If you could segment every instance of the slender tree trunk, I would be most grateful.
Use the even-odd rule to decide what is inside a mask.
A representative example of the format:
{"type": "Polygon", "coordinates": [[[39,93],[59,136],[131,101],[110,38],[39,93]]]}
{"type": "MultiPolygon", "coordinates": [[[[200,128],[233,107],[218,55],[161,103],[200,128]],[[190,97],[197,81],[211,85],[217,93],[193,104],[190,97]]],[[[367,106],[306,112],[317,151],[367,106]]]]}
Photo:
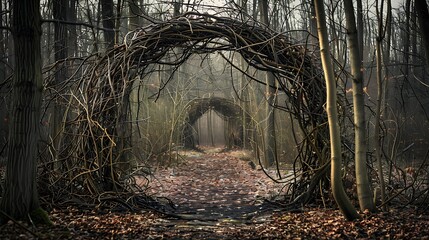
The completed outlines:
{"type": "MultiPolygon", "coordinates": [[[[53,130],[53,144],[55,156],[55,159],[59,159],[62,151],[62,133],[64,129],[63,124],[64,115],[65,111],[61,103],[56,102],[54,108],[54,114],[52,126],[53,130]]],[[[68,55],[67,36],[67,30],[66,26],[62,23],[56,21],[54,28],[54,39],[55,61],[58,62],[62,61],[66,59],[68,55]]],[[[53,16],[55,20],[62,21],[67,21],[66,15],[67,16],[68,5],[67,1],[59,0],[53,0],[53,16]]],[[[65,82],[67,75],[66,61],[62,63],[59,63],[58,68],[55,73],[55,81],[58,83],[65,82]]]]}
{"type": "Polygon", "coordinates": [[[207,125],[208,130],[208,134],[210,143],[213,148],[215,145],[213,129],[213,114],[212,116],[213,111],[211,110],[210,110],[206,113],[208,113],[207,117],[208,123],[208,127],[207,125]]]}
{"type": "Polygon", "coordinates": [[[428,6],[426,0],[415,0],[415,4],[416,12],[418,17],[418,21],[420,26],[420,31],[422,36],[425,52],[426,58],[426,64],[428,68],[429,66],[429,17],[428,6]]]}
{"type": "MultiPolygon", "coordinates": [[[[92,15],[91,10],[92,9],[96,7],[94,5],[92,8],[88,7],[91,6],[89,0],[86,0],[86,6],[88,6],[86,9],[86,13],[88,17],[88,22],[92,25],[94,25],[99,26],[100,20],[100,15],[99,13],[94,24],[93,19],[92,15]]],[[[98,43],[98,39],[99,31],[94,28],[91,29],[91,34],[94,42],[93,43],[93,53],[95,53],[99,51],[98,43]]],[[[97,12],[100,12],[100,7],[101,3],[99,2],[98,1],[97,8],[97,12]]]]}
{"type": "Polygon", "coordinates": [[[138,27],[142,27],[141,24],[144,24],[140,21],[140,17],[139,17],[141,14],[140,9],[138,3],[140,1],[136,0],[129,0],[128,3],[130,19],[129,17],[128,31],[132,31],[138,28],[138,27]]]}
{"type": "MultiPolygon", "coordinates": [[[[130,76],[132,83],[131,82],[132,89],[130,93],[130,116],[130,120],[136,119],[136,123],[131,125],[130,140],[132,145],[137,144],[142,144],[140,139],[141,129],[139,123],[139,119],[144,118],[144,113],[140,110],[142,106],[142,101],[141,95],[142,89],[145,89],[146,87],[142,85],[139,76],[130,76]]],[[[139,19],[141,14],[138,0],[129,0],[128,2],[129,14],[130,16],[128,24],[128,30],[133,31],[142,26],[143,22],[139,19]]],[[[134,168],[135,161],[131,162],[132,158],[131,156],[126,156],[129,158],[128,161],[133,164],[129,166],[134,168]]],[[[135,153],[134,156],[138,156],[139,153],[135,153]]]]}
{"type": "Polygon", "coordinates": [[[362,0],[358,0],[356,1],[357,7],[356,23],[358,39],[358,44],[359,54],[363,63],[365,62],[364,49],[364,26],[363,15],[362,0]]]}
{"type": "MultiPolygon", "coordinates": [[[[5,55],[6,55],[5,47],[5,43],[4,39],[3,30],[0,30],[0,59],[6,59],[5,55]]],[[[4,81],[6,78],[6,65],[4,61],[0,62],[0,82],[4,81]]],[[[3,26],[3,18],[4,17],[0,16],[0,26],[3,26]]],[[[3,2],[0,2],[0,13],[2,13],[3,2]]]]}
{"type": "MultiPolygon", "coordinates": [[[[9,57],[7,59],[7,65],[11,67],[9,68],[7,68],[6,71],[6,76],[8,76],[12,74],[13,73],[12,69],[14,69],[15,59],[15,55],[11,53],[15,52],[13,38],[12,33],[11,33],[8,31],[3,33],[5,33],[5,46],[7,49],[9,57]]],[[[7,18],[3,20],[5,20],[4,24],[7,26],[9,23],[11,26],[13,20],[10,18],[12,18],[10,13],[5,16],[10,16],[7,18]]],[[[5,7],[5,9],[11,9],[12,7],[12,1],[7,1],[5,7]]]]}
{"type": "Polygon", "coordinates": [[[385,30],[385,36],[386,42],[384,50],[383,48],[383,53],[382,55],[385,68],[384,69],[384,82],[383,90],[384,88],[382,100],[383,101],[382,106],[382,114],[384,115],[385,119],[388,119],[388,113],[387,109],[386,109],[389,98],[389,88],[390,84],[388,78],[389,80],[389,72],[390,56],[392,37],[392,9],[391,0],[388,0],[387,5],[387,14],[385,30]]]}
{"type": "MultiPolygon", "coordinates": [[[[71,25],[67,26],[69,34],[67,34],[68,43],[67,44],[68,53],[67,55],[72,57],[77,56],[78,45],[77,36],[77,27],[74,25],[71,25]]],[[[77,9],[76,4],[77,0],[69,0],[69,2],[67,10],[67,20],[74,23],[77,22],[77,9]]]]}
{"type": "Polygon", "coordinates": [[[261,0],[253,0],[252,4],[252,8],[253,12],[252,13],[253,19],[257,19],[258,13],[258,9],[257,11],[258,2],[261,0]]]}
{"type": "MultiPolygon", "coordinates": [[[[247,77],[245,74],[241,74],[240,85],[240,99],[241,113],[242,135],[242,140],[243,138],[242,146],[245,150],[248,146],[247,145],[247,127],[248,123],[247,123],[248,101],[248,96],[247,77]]],[[[247,1],[249,0],[242,0],[240,1],[241,5],[241,8],[244,14],[243,18],[246,17],[248,12],[247,8],[247,1]]],[[[247,72],[247,68],[248,66],[245,60],[241,55],[240,58],[240,66],[242,70],[242,71],[247,72]]]]}
{"type": "Polygon", "coordinates": [[[404,79],[408,81],[408,76],[410,67],[409,64],[409,55],[411,32],[410,24],[411,8],[411,0],[406,0],[405,7],[406,7],[405,11],[406,17],[405,22],[406,20],[405,27],[404,38],[405,36],[404,43],[404,48],[403,52],[404,56],[404,68],[403,72],[406,79],[404,79]]]}
{"type": "MultiPolygon", "coordinates": [[[[266,138],[265,151],[265,162],[267,166],[271,166],[275,163],[276,159],[276,154],[275,147],[276,143],[275,136],[275,111],[274,107],[276,98],[276,84],[274,74],[268,71],[266,74],[266,113],[267,117],[266,124],[266,133],[265,140],[266,138]]],[[[268,11],[268,0],[260,0],[259,4],[262,22],[268,26],[269,26],[268,11]]]]}
{"type": "MultiPolygon", "coordinates": [[[[378,173],[380,184],[381,201],[383,206],[383,210],[386,211],[385,199],[386,199],[384,178],[382,160],[381,142],[380,129],[380,125],[382,112],[383,94],[382,65],[383,67],[382,58],[382,42],[385,37],[385,33],[384,28],[388,26],[383,26],[383,20],[382,16],[383,12],[383,3],[381,4],[381,8],[379,11],[378,0],[376,2],[376,9],[378,24],[378,35],[376,41],[376,53],[377,75],[377,99],[375,123],[374,141],[375,147],[375,151],[377,163],[378,173]]],[[[387,10],[387,19],[386,23],[389,24],[391,15],[391,4],[390,0],[387,0],[388,9],[387,10]]]]}
{"type": "Polygon", "coordinates": [[[181,12],[181,8],[182,4],[181,0],[176,0],[173,5],[174,9],[173,10],[173,14],[175,17],[179,16],[181,12]]]}
{"type": "Polygon", "coordinates": [[[114,5],[113,0],[101,0],[102,16],[102,22],[104,30],[104,37],[106,44],[107,48],[110,48],[114,46],[115,42],[115,25],[113,9],[114,9],[114,5]]]}
{"type": "Polygon", "coordinates": [[[344,190],[341,175],[341,149],[340,130],[338,120],[337,105],[337,94],[336,83],[329,47],[329,42],[326,25],[326,20],[323,1],[319,0],[314,0],[317,20],[319,41],[322,64],[326,83],[327,99],[327,103],[326,108],[328,117],[330,137],[331,157],[331,185],[334,198],[344,215],[349,221],[360,217],[348,198],[344,190]]]}
{"type": "Polygon", "coordinates": [[[366,153],[367,149],[366,134],[365,105],[364,101],[363,82],[363,74],[362,63],[359,48],[359,43],[354,14],[354,9],[352,4],[352,0],[344,0],[344,7],[346,16],[346,20],[348,40],[348,44],[350,52],[350,59],[351,71],[353,79],[352,83],[353,95],[354,116],[355,134],[355,160],[356,176],[359,204],[362,211],[366,209],[374,212],[374,207],[372,193],[371,191],[366,162],[366,153]]]}
{"type": "Polygon", "coordinates": [[[28,216],[39,214],[40,208],[36,183],[37,149],[39,134],[42,93],[41,50],[40,43],[41,34],[40,9],[40,2],[37,0],[17,0],[13,2],[13,7],[12,11],[13,21],[12,31],[14,39],[15,49],[15,73],[13,78],[12,103],[12,113],[10,125],[7,166],[5,184],[5,191],[1,200],[0,209],[15,219],[28,219],[28,216]]]}
{"type": "MultiPolygon", "coordinates": [[[[247,130],[248,124],[247,116],[248,110],[248,103],[249,99],[248,95],[247,78],[245,74],[241,74],[240,85],[241,89],[240,93],[240,97],[241,101],[240,100],[241,112],[242,136],[242,146],[245,150],[247,148],[248,140],[247,142],[248,134],[247,130]]],[[[245,70],[246,72],[247,65],[246,61],[241,56],[240,58],[240,66],[244,72],[245,70]]]]}
{"type": "MultiPolygon", "coordinates": [[[[332,8],[330,12],[329,23],[330,28],[329,28],[332,40],[331,46],[332,48],[331,50],[335,59],[337,59],[337,61],[340,61],[340,55],[341,57],[340,51],[341,53],[340,48],[339,33],[336,26],[337,24],[335,17],[338,16],[336,9],[338,9],[338,5],[335,0],[330,0],[329,3],[332,7],[332,8]]],[[[316,37],[317,35],[317,28],[316,30],[316,37]]],[[[338,65],[342,65],[341,63],[338,65]]],[[[334,68],[334,70],[338,70],[336,69],[334,68]]]]}
{"type": "Polygon", "coordinates": [[[118,44],[119,42],[120,28],[121,22],[121,18],[123,6],[123,1],[119,0],[117,0],[116,14],[115,19],[114,39],[115,44],[118,44]]]}
{"type": "MultiPolygon", "coordinates": [[[[1,104],[4,106],[0,106],[0,131],[5,135],[0,137],[0,166],[3,166],[4,162],[2,161],[4,156],[6,156],[6,149],[8,130],[8,113],[6,104],[1,104]]],[[[0,62],[0,85],[6,80],[7,73],[6,75],[7,67],[6,56],[7,56],[5,43],[7,42],[4,33],[3,35],[3,30],[0,30],[0,59],[3,59],[0,62]]],[[[0,87],[0,97],[4,97],[9,90],[4,87],[0,87]]],[[[0,13],[2,12],[3,6],[3,2],[0,2],[0,13]]],[[[3,26],[3,19],[0,15],[0,26],[3,26]]],[[[0,190],[2,189],[0,184],[0,190]]]]}
{"type": "Polygon", "coordinates": [[[412,72],[412,76],[414,76],[417,74],[416,69],[419,64],[420,66],[420,64],[417,60],[418,54],[420,53],[417,53],[417,16],[414,2],[413,1],[411,8],[411,15],[410,24],[411,22],[413,26],[414,27],[410,28],[411,42],[410,40],[411,54],[411,60],[412,72]]]}
{"type": "Polygon", "coordinates": [[[315,15],[315,11],[314,2],[312,1],[308,4],[310,4],[309,25],[310,24],[309,28],[311,36],[310,37],[309,42],[312,46],[311,45],[312,49],[313,50],[317,49],[317,24],[315,15]]]}

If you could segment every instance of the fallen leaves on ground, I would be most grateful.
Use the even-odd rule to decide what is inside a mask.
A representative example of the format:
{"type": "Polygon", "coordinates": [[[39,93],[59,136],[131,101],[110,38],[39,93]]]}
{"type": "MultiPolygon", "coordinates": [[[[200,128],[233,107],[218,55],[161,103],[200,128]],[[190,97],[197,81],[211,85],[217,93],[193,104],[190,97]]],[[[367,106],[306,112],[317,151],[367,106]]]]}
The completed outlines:
{"type": "Polygon", "coordinates": [[[175,167],[157,169],[149,184],[150,188],[149,193],[154,195],[166,197],[176,203],[178,208],[177,212],[190,212],[222,217],[238,217],[250,211],[256,211],[263,199],[271,196],[275,196],[279,193],[282,186],[281,184],[276,184],[265,175],[262,171],[253,169],[249,160],[241,160],[238,156],[245,155],[242,151],[222,152],[221,149],[213,148],[215,149],[206,149],[206,154],[202,155],[190,155],[195,157],[188,157],[182,161],[175,167]]]}
{"type": "MultiPolygon", "coordinates": [[[[114,213],[102,214],[95,212],[82,212],[75,209],[63,210],[56,210],[50,213],[55,227],[38,227],[34,229],[26,224],[29,229],[36,233],[39,239],[429,239],[429,216],[415,214],[413,210],[393,210],[387,213],[382,213],[367,215],[361,220],[347,222],[338,210],[313,208],[305,208],[299,213],[278,212],[271,216],[261,217],[245,222],[220,219],[216,221],[180,220],[167,218],[156,213],[147,212],[133,213],[114,213]]],[[[10,221],[9,223],[0,227],[0,239],[24,239],[37,238],[10,221]]]]}
{"type": "Polygon", "coordinates": [[[362,213],[362,220],[346,221],[339,210],[313,207],[307,207],[289,212],[284,212],[273,209],[263,203],[261,197],[268,197],[276,192],[280,186],[272,183],[262,172],[251,168],[247,161],[238,160],[237,153],[232,154],[212,151],[208,154],[191,154],[176,168],[158,169],[150,186],[152,193],[169,198],[177,205],[176,217],[150,211],[115,213],[92,210],[82,210],[70,207],[66,209],[55,209],[50,212],[50,216],[55,225],[51,227],[41,226],[33,227],[26,223],[17,224],[11,221],[0,227],[0,239],[151,239],[386,239],[429,239],[429,216],[417,213],[412,209],[395,209],[375,214],[362,213]]]}

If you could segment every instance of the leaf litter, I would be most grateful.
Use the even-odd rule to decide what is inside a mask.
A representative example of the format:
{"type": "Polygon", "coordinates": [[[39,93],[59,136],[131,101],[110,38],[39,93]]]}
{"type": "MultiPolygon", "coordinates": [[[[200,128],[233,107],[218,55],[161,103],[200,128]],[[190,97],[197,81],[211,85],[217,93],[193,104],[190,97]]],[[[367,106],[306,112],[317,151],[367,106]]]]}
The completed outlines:
{"type": "Polygon", "coordinates": [[[418,213],[413,208],[395,209],[374,214],[362,213],[363,219],[354,221],[346,221],[338,210],[329,208],[303,207],[294,211],[280,211],[263,200],[277,195],[282,186],[274,183],[261,171],[254,169],[240,151],[222,152],[211,148],[205,154],[189,153],[178,166],[157,169],[149,184],[151,194],[171,200],[175,207],[170,215],[149,210],[134,212],[104,212],[96,209],[84,210],[71,207],[64,209],[53,209],[49,214],[55,226],[32,226],[24,222],[20,223],[31,231],[27,231],[11,221],[0,227],[0,239],[200,239],[429,239],[429,216],[424,213],[418,213]]]}

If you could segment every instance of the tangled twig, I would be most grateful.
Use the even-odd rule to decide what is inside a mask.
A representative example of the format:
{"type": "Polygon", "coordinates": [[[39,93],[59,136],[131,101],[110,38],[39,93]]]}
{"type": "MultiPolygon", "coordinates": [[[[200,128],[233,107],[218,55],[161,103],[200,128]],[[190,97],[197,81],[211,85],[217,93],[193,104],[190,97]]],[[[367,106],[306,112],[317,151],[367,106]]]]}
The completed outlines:
{"type": "MultiPolygon", "coordinates": [[[[323,106],[325,101],[323,76],[318,64],[304,46],[293,42],[285,33],[278,33],[256,22],[249,21],[243,22],[229,18],[194,12],[188,12],[181,16],[165,22],[158,22],[141,28],[127,34],[123,44],[114,47],[101,56],[93,55],[85,59],[75,68],[71,78],[67,81],[60,83],[54,81],[54,74],[48,75],[46,85],[47,93],[46,102],[64,106],[68,110],[64,118],[62,133],[51,137],[53,141],[62,143],[55,146],[51,143],[42,154],[44,170],[42,176],[47,184],[46,189],[59,190],[81,196],[97,196],[106,191],[114,191],[118,192],[131,191],[129,186],[123,186],[121,177],[128,167],[128,158],[132,155],[131,130],[129,99],[135,79],[143,79],[153,71],[153,64],[170,65],[176,68],[186,61],[192,54],[203,54],[227,51],[237,51],[249,65],[259,70],[272,72],[275,76],[280,89],[288,98],[288,103],[280,109],[290,112],[296,119],[305,135],[304,139],[299,145],[299,160],[303,173],[294,191],[297,195],[305,191],[314,174],[314,170],[325,164],[328,158],[324,147],[327,143],[326,118],[323,106]],[[179,52],[174,48],[182,48],[179,52]],[[55,186],[62,183],[62,187],[55,186]]],[[[69,198],[64,195],[57,198],[69,198]]]]}

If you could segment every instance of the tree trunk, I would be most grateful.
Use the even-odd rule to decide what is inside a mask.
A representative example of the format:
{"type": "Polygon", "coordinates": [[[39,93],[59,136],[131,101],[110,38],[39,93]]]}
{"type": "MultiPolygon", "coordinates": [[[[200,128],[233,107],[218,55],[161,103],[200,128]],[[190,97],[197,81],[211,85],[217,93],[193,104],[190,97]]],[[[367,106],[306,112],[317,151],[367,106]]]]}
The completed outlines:
{"type": "Polygon", "coordinates": [[[344,0],[344,5],[346,20],[348,42],[350,53],[350,59],[351,71],[353,79],[352,83],[353,95],[354,116],[355,134],[355,164],[357,188],[359,204],[362,211],[366,209],[373,211],[374,207],[372,194],[368,177],[368,173],[366,163],[366,152],[367,148],[366,135],[366,131],[365,108],[363,86],[363,80],[362,59],[360,55],[358,36],[356,26],[354,14],[354,9],[351,0],[344,0]]]}
{"type": "Polygon", "coordinates": [[[173,5],[174,7],[173,12],[173,16],[177,17],[178,16],[179,16],[181,12],[181,8],[182,4],[181,0],[176,0],[173,5]]]}
{"type": "MultiPolygon", "coordinates": [[[[143,23],[141,20],[144,20],[139,17],[142,13],[141,14],[140,8],[138,2],[140,1],[136,0],[130,0],[128,1],[129,13],[130,17],[129,20],[128,29],[129,31],[133,31],[139,27],[142,27],[143,23]]],[[[141,6],[142,8],[144,7],[142,6],[141,6]]]]}
{"type": "MultiPolygon", "coordinates": [[[[77,34],[77,29],[76,25],[69,25],[67,26],[69,34],[67,36],[68,41],[67,46],[68,52],[68,56],[73,56],[71,57],[77,56],[78,47],[77,34]]],[[[69,0],[69,2],[67,10],[67,20],[73,23],[77,22],[77,9],[76,4],[77,0],[69,0]]]]}
{"type": "Polygon", "coordinates": [[[114,32],[115,27],[114,14],[113,12],[114,6],[113,0],[101,0],[102,16],[102,22],[104,30],[104,37],[106,44],[107,48],[111,48],[114,46],[115,42],[115,30],[114,32]]]}
{"type": "Polygon", "coordinates": [[[411,29],[410,25],[411,7],[411,0],[406,0],[405,7],[405,14],[406,14],[404,35],[404,50],[403,48],[404,60],[403,59],[404,67],[403,71],[405,79],[407,82],[408,80],[408,76],[410,67],[409,64],[409,58],[410,52],[409,54],[410,45],[410,41],[411,35],[410,37],[411,29]]]}
{"type": "Polygon", "coordinates": [[[420,27],[420,30],[424,44],[426,64],[428,68],[429,66],[429,15],[428,8],[426,0],[415,0],[415,4],[416,12],[417,14],[420,27]]]}
{"type": "MultiPolygon", "coordinates": [[[[242,135],[243,143],[242,141],[242,146],[245,150],[248,146],[247,145],[247,129],[248,121],[247,123],[248,103],[248,88],[247,86],[248,80],[246,75],[242,73],[241,75],[240,82],[240,99],[241,113],[242,135]]],[[[247,17],[248,11],[247,0],[241,0],[240,2],[241,6],[241,10],[244,14],[243,15],[247,17]]],[[[247,73],[248,71],[248,65],[245,60],[241,55],[240,58],[240,67],[242,71],[247,73]]]]}
{"type": "MultiPolygon", "coordinates": [[[[59,155],[62,151],[62,133],[64,129],[63,124],[64,115],[65,111],[61,103],[56,102],[54,108],[54,114],[52,126],[53,136],[53,144],[55,156],[56,160],[60,159],[60,155],[59,155]]],[[[59,62],[66,59],[68,55],[67,36],[67,30],[66,26],[62,23],[56,21],[54,29],[54,39],[55,61],[59,62]]],[[[67,12],[68,8],[68,3],[64,1],[60,0],[53,0],[53,16],[55,20],[62,21],[66,21],[67,12]]],[[[59,63],[58,68],[55,73],[55,81],[58,83],[64,82],[67,77],[67,73],[66,62],[62,62],[64,63],[59,63]]]]}
{"type": "MultiPolygon", "coordinates": [[[[382,66],[383,68],[382,57],[382,42],[385,36],[384,27],[388,27],[383,25],[383,20],[382,16],[383,12],[383,6],[379,11],[378,1],[376,1],[376,8],[378,24],[378,35],[376,41],[376,53],[377,75],[377,99],[375,123],[374,140],[376,159],[377,163],[378,173],[380,184],[381,202],[383,206],[383,210],[386,211],[385,200],[385,187],[383,170],[382,163],[382,151],[381,146],[380,125],[382,111],[383,93],[382,66]]],[[[387,1],[388,6],[387,13],[387,19],[386,24],[389,24],[391,11],[391,4],[390,0],[387,1]]]]}
{"type": "MultiPolygon", "coordinates": [[[[39,134],[42,93],[41,50],[40,43],[41,33],[40,10],[39,12],[40,2],[37,0],[18,0],[13,2],[13,22],[12,31],[14,39],[15,49],[15,73],[13,78],[12,103],[12,114],[11,118],[8,151],[8,155],[5,184],[5,191],[1,201],[1,209],[10,216],[15,219],[27,219],[40,209],[36,182],[37,168],[37,147],[39,134]]],[[[36,221],[43,221],[39,219],[32,219],[36,221]]]]}
{"type": "Polygon", "coordinates": [[[389,97],[389,91],[388,93],[389,87],[389,76],[390,54],[392,38],[392,9],[391,0],[388,0],[387,5],[387,16],[385,30],[385,36],[386,42],[385,47],[383,50],[383,61],[385,66],[384,71],[384,82],[383,86],[384,92],[383,90],[382,105],[382,115],[383,113],[385,119],[388,119],[388,112],[386,108],[389,97]]]}
{"type": "MultiPolygon", "coordinates": [[[[140,111],[142,102],[141,101],[141,92],[145,87],[141,83],[140,76],[130,76],[131,83],[132,89],[129,96],[130,100],[129,104],[130,108],[130,120],[136,119],[136,124],[132,124],[130,127],[130,145],[140,145],[142,144],[140,136],[141,130],[138,120],[144,118],[144,114],[140,111]]],[[[128,31],[135,31],[138,27],[142,27],[143,23],[140,19],[141,14],[138,0],[130,0],[128,2],[129,14],[130,16],[128,24],[128,31]]],[[[130,153],[127,157],[129,162],[131,163],[130,167],[132,168],[137,161],[130,161],[133,158],[130,153]]],[[[138,153],[136,153],[132,156],[138,156],[138,153]]]]}
{"type": "Polygon", "coordinates": [[[261,1],[259,0],[253,0],[252,5],[252,11],[253,11],[252,13],[253,19],[257,19],[258,13],[257,7],[258,3],[258,1],[261,1]]]}
{"type": "Polygon", "coordinates": [[[317,49],[317,41],[318,43],[317,36],[317,24],[315,15],[315,11],[314,2],[312,1],[308,4],[310,4],[309,23],[309,29],[310,33],[309,42],[311,46],[310,50],[314,50],[313,51],[317,49]]]}
{"type": "Polygon", "coordinates": [[[364,50],[364,32],[363,15],[362,0],[358,0],[356,1],[357,7],[357,14],[356,21],[358,40],[358,46],[359,52],[361,59],[362,63],[366,62],[365,61],[364,50]]]}
{"type": "MultiPolygon", "coordinates": [[[[266,133],[265,140],[266,138],[265,151],[265,163],[267,167],[271,166],[275,163],[276,159],[276,153],[275,148],[276,143],[275,136],[275,114],[274,116],[275,111],[274,106],[276,98],[276,86],[274,74],[270,72],[266,72],[266,113],[267,117],[266,124],[266,133]]],[[[260,0],[259,3],[261,18],[262,22],[268,26],[269,26],[268,11],[268,0],[260,0]]]]}
{"type": "MultiPolygon", "coordinates": [[[[5,43],[4,39],[3,30],[0,29],[0,59],[6,59],[5,43]]],[[[0,63],[0,83],[4,81],[6,78],[6,63],[2,61],[0,63]]],[[[3,18],[4,17],[0,16],[0,26],[3,26],[3,18]]],[[[0,13],[2,13],[2,7],[3,3],[1,2],[0,2],[0,13]]]]}
{"type": "Polygon", "coordinates": [[[114,43],[117,44],[119,43],[120,29],[122,14],[123,5],[123,1],[119,0],[117,0],[116,10],[116,14],[114,24],[115,22],[114,37],[114,43]]]}
{"type": "Polygon", "coordinates": [[[341,149],[340,130],[338,120],[338,115],[336,106],[337,102],[337,98],[336,81],[330,55],[329,42],[326,25],[326,20],[323,1],[319,0],[314,0],[316,12],[321,59],[326,83],[327,99],[327,103],[326,107],[328,118],[330,136],[331,158],[331,185],[334,198],[344,215],[349,221],[360,217],[351,203],[346,194],[342,183],[341,172],[341,149]]]}

